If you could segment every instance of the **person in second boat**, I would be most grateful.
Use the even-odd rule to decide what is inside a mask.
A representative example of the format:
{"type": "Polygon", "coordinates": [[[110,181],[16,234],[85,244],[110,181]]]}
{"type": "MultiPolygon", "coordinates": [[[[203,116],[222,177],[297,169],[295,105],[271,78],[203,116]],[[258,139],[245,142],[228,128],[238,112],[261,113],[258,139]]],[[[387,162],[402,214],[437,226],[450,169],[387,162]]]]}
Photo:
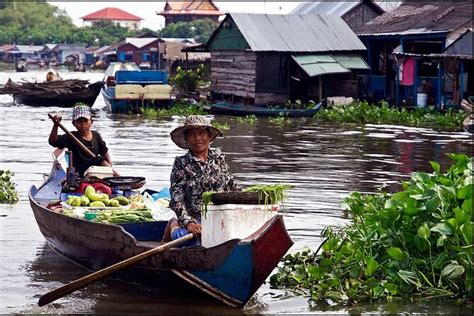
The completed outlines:
{"type": "Polygon", "coordinates": [[[63,118],[57,114],[52,116],[53,126],[49,138],[49,145],[62,149],[67,147],[73,154],[73,165],[81,178],[90,166],[107,166],[112,167],[112,161],[105,142],[97,131],[91,131],[92,122],[93,124],[90,108],[84,105],[78,105],[73,108],[72,115],[72,122],[78,131],[73,131],[72,134],[78,139],[91,151],[97,156],[92,160],[77,143],[67,134],[59,136],[58,131],[59,124],[63,118]]]}
{"type": "MultiPolygon", "coordinates": [[[[234,176],[231,174],[224,155],[220,150],[209,148],[210,144],[219,136],[223,136],[222,132],[213,126],[207,116],[191,115],[186,118],[184,125],[175,129],[170,133],[172,141],[179,147],[188,151],[185,155],[176,157],[170,177],[171,184],[170,191],[171,195],[170,208],[177,214],[177,219],[170,220],[163,239],[165,242],[179,238],[189,233],[200,236],[201,232],[201,222],[202,194],[208,191],[220,192],[225,191],[234,191],[242,189],[235,182],[234,176]]],[[[184,246],[199,244],[199,240],[195,239],[184,246]]]]}

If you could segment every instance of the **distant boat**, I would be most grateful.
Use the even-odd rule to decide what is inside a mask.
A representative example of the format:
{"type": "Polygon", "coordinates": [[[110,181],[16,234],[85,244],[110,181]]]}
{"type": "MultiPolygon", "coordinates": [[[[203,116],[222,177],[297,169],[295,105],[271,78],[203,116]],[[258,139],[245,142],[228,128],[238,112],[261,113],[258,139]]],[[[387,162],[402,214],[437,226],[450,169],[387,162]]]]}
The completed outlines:
{"type": "Polygon", "coordinates": [[[93,105],[104,83],[101,81],[89,84],[89,80],[68,79],[70,80],[59,80],[40,82],[27,82],[17,83],[9,79],[5,85],[0,90],[0,94],[8,94],[12,95],[15,102],[31,106],[36,106],[41,107],[46,106],[71,107],[80,102],[90,106],[93,105]]]}
{"type": "Polygon", "coordinates": [[[15,67],[16,72],[26,72],[27,70],[27,60],[22,58],[16,62],[15,67]]]}
{"type": "Polygon", "coordinates": [[[298,117],[310,117],[314,116],[316,112],[320,109],[322,103],[315,104],[314,107],[306,109],[297,109],[285,108],[280,106],[260,105],[262,106],[255,105],[251,105],[235,104],[227,102],[219,102],[211,105],[209,109],[212,114],[230,115],[241,116],[253,115],[260,116],[268,116],[273,117],[277,116],[298,117]]]}
{"type": "Polygon", "coordinates": [[[152,70],[141,71],[136,65],[131,66],[123,63],[115,63],[110,65],[105,74],[105,84],[102,90],[102,94],[109,109],[112,113],[121,112],[139,112],[141,108],[150,108],[169,107],[172,102],[172,88],[168,83],[168,75],[166,71],[152,70]]]}

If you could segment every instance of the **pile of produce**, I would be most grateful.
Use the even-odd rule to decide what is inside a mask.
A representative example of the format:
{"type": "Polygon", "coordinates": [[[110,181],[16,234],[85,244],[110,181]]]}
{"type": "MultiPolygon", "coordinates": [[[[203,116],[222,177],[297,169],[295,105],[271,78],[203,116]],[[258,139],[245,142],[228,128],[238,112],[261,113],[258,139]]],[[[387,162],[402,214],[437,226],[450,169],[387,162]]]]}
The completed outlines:
{"type": "Polygon", "coordinates": [[[327,227],[323,235],[327,238],[321,247],[323,252],[307,250],[286,256],[283,260],[283,266],[270,279],[272,287],[284,287],[309,296],[311,302],[321,302],[353,304],[361,300],[391,299],[395,297],[401,297],[410,299],[447,298],[463,301],[472,300],[474,292],[472,275],[473,257],[472,220],[473,182],[473,159],[462,154],[450,154],[453,164],[445,173],[441,172],[439,163],[430,162],[434,172],[430,174],[422,172],[412,173],[410,181],[403,182],[403,190],[395,194],[381,192],[369,195],[354,193],[344,201],[347,209],[353,217],[353,223],[337,232],[327,227]]]}
{"type": "Polygon", "coordinates": [[[97,192],[91,184],[84,189],[84,195],[70,195],[65,203],[71,207],[65,209],[53,207],[53,211],[60,211],[65,215],[78,218],[90,220],[97,222],[108,223],[113,223],[117,224],[122,223],[153,221],[153,216],[151,211],[144,205],[142,195],[138,193],[128,198],[124,196],[116,196],[110,199],[109,194],[97,192]]]}
{"type": "Polygon", "coordinates": [[[105,193],[97,193],[93,186],[87,186],[84,192],[84,195],[80,196],[73,196],[75,195],[68,196],[68,201],[67,199],[66,204],[73,206],[105,207],[107,206],[114,207],[119,207],[122,205],[126,205],[130,204],[129,199],[123,196],[117,196],[109,200],[109,195],[105,193]]]}

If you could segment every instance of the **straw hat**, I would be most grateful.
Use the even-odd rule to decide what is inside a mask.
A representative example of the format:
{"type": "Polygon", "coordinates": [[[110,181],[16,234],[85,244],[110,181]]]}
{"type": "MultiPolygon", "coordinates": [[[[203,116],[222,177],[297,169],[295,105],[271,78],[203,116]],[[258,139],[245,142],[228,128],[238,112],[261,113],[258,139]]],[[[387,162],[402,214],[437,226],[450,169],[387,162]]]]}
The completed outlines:
{"type": "Polygon", "coordinates": [[[183,126],[176,128],[170,133],[172,141],[179,147],[183,149],[189,149],[186,140],[185,132],[190,129],[195,128],[208,128],[211,132],[210,141],[212,142],[215,138],[219,136],[223,136],[222,132],[211,124],[211,120],[204,116],[198,115],[192,115],[187,117],[185,121],[183,126]]]}

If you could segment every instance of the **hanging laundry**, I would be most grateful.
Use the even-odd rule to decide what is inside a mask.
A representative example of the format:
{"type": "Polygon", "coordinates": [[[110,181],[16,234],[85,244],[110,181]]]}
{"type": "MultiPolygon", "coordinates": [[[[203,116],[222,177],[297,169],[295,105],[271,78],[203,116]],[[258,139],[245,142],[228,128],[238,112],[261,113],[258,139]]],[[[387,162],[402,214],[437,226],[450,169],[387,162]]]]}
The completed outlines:
{"type": "Polygon", "coordinates": [[[402,77],[400,81],[400,85],[410,86],[414,84],[414,80],[415,62],[416,62],[414,58],[408,58],[404,61],[402,71],[402,77]]]}

